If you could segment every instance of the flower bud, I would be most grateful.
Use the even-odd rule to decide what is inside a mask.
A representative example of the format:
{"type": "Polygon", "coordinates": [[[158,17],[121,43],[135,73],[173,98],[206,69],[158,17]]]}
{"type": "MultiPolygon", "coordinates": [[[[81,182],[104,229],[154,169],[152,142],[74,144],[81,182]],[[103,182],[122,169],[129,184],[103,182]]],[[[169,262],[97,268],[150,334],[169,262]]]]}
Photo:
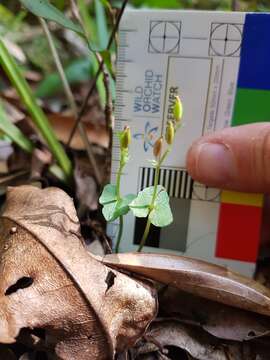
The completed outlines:
{"type": "Polygon", "coordinates": [[[127,149],[130,144],[131,140],[131,132],[129,127],[127,126],[126,126],[123,131],[121,135],[120,142],[121,149],[127,149]]]}
{"type": "Polygon", "coordinates": [[[169,121],[167,124],[165,136],[166,141],[168,145],[171,145],[173,142],[175,134],[175,129],[172,121],[169,121]]]}
{"type": "Polygon", "coordinates": [[[175,99],[174,109],[173,110],[174,116],[176,123],[179,123],[181,121],[183,114],[183,106],[179,96],[176,96],[175,99]]]}
{"type": "Polygon", "coordinates": [[[156,158],[158,158],[161,154],[163,142],[163,137],[161,137],[157,139],[154,145],[153,149],[153,153],[156,158]]]}

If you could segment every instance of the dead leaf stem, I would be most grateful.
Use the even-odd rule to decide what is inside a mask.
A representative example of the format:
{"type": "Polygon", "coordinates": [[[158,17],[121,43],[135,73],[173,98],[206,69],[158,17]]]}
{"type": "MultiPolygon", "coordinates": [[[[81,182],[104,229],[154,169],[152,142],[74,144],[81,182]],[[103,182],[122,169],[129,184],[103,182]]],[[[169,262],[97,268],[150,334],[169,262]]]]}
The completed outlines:
{"type": "MultiPolygon", "coordinates": [[[[61,79],[66,96],[70,106],[72,112],[75,118],[79,117],[78,116],[78,109],[72,92],[64,71],[60,58],[54,43],[49,29],[46,22],[43,18],[39,18],[40,23],[47,38],[57,70],[61,79]]],[[[91,143],[88,138],[85,126],[81,121],[78,125],[79,132],[85,146],[89,160],[93,168],[94,176],[96,180],[98,185],[100,186],[102,182],[102,177],[97,164],[93,151],[91,143]]]]}

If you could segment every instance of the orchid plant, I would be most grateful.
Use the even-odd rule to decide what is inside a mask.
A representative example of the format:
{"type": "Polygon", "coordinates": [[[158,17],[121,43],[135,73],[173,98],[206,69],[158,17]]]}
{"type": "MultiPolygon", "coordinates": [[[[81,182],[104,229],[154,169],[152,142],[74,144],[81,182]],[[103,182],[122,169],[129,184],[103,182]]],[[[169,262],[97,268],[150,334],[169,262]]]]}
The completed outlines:
{"type": "Polygon", "coordinates": [[[182,125],[183,107],[179,96],[176,96],[173,111],[174,119],[167,122],[165,137],[161,136],[154,142],[153,151],[154,159],[150,160],[155,170],[154,185],[145,188],[136,195],[130,194],[122,196],[120,191],[121,185],[121,177],[123,170],[129,159],[129,147],[131,140],[131,132],[129,127],[125,127],[118,135],[120,144],[120,160],[117,175],[116,184],[107,184],[104,188],[99,201],[103,207],[102,211],[106,221],[110,222],[119,218],[119,229],[115,248],[115,252],[118,253],[123,231],[123,217],[131,210],[135,217],[143,218],[147,218],[145,229],[137,251],[139,252],[143,249],[149,234],[151,226],[164,227],[172,223],[173,217],[170,206],[168,193],[164,187],[158,184],[160,170],[165,161],[172,149],[176,133],[182,125]]]}

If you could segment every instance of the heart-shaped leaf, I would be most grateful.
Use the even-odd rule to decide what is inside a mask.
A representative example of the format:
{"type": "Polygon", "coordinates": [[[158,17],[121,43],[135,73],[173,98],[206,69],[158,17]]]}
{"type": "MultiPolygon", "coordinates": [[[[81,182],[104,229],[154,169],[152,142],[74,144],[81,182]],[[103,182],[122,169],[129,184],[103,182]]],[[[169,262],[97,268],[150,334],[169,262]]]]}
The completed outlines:
{"type": "Polygon", "coordinates": [[[114,202],[108,203],[104,205],[102,209],[102,213],[104,217],[107,222],[113,221],[118,217],[115,215],[116,211],[117,203],[115,200],[114,202]]]}
{"type": "Polygon", "coordinates": [[[137,217],[146,217],[149,215],[149,218],[152,224],[159,227],[163,227],[169,225],[173,220],[173,218],[169,203],[169,197],[164,187],[159,185],[158,184],[157,191],[157,196],[153,206],[153,209],[149,212],[152,201],[154,190],[154,186],[148,187],[141,191],[135,199],[130,203],[130,207],[133,213],[137,217]]]}
{"type": "Polygon", "coordinates": [[[75,32],[84,37],[84,33],[81,27],[73,22],[69,19],[59,10],[55,7],[47,0],[40,0],[36,1],[30,0],[19,0],[25,8],[35,15],[46,19],[55,22],[60,25],[75,32]]]}
{"type": "Polygon", "coordinates": [[[116,186],[111,184],[107,184],[104,188],[102,193],[99,199],[100,204],[105,205],[109,203],[114,202],[117,200],[117,191],[116,186]]]}
{"type": "Polygon", "coordinates": [[[169,203],[169,197],[166,191],[165,190],[161,190],[158,194],[155,202],[154,209],[150,212],[149,217],[150,220],[153,225],[160,227],[164,227],[169,225],[173,221],[173,217],[169,203]]]}
{"type": "MultiPolygon", "coordinates": [[[[130,203],[130,207],[135,217],[147,217],[149,212],[149,208],[151,204],[154,191],[154,186],[152,186],[146,188],[139,192],[136,198],[130,203]]],[[[158,193],[164,189],[162,186],[158,185],[157,190],[158,193]]]]}
{"type": "Polygon", "coordinates": [[[117,200],[117,190],[115,185],[109,184],[105,186],[99,201],[103,206],[102,212],[104,217],[107,221],[113,221],[119,217],[124,215],[128,213],[129,211],[129,205],[136,196],[132,194],[127,195],[119,200],[117,200]]]}
{"type": "Polygon", "coordinates": [[[120,200],[117,204],[116,211],[116,215],[119,216],[127,214],[129,211],[130,210],[129,205],[136,197],[136,195],[132,194],[128,194],[120,200]]]}

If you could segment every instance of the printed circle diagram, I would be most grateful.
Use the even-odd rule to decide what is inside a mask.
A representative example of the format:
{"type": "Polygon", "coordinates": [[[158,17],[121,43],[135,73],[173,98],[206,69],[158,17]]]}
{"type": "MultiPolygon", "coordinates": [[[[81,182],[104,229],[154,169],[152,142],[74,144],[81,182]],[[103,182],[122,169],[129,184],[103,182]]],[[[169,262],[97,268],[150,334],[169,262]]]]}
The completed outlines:
{"type": "Polygon", "coordinates": [[[240,24],[212,23],[211,33],[209,54],[217,56],[240,56],[240,52],[242,40],[242,29],[244,25],[240,24]]]}
{"type": "Polygon", "coordinates": [[[181,32],[181,22],[169,21],[151,21],[150,23],[149,40],[148,51],[151,53],[177,54],[179,52],[181,32]]]}
{"type": "Polygon", "coordinates": [[[193,190],[192,197],[193,200],[197,200],[213,202],[219,202],[221,191],[220,189],[211,188],[196,182],[195,182],[193,186],[193,190]]]}

